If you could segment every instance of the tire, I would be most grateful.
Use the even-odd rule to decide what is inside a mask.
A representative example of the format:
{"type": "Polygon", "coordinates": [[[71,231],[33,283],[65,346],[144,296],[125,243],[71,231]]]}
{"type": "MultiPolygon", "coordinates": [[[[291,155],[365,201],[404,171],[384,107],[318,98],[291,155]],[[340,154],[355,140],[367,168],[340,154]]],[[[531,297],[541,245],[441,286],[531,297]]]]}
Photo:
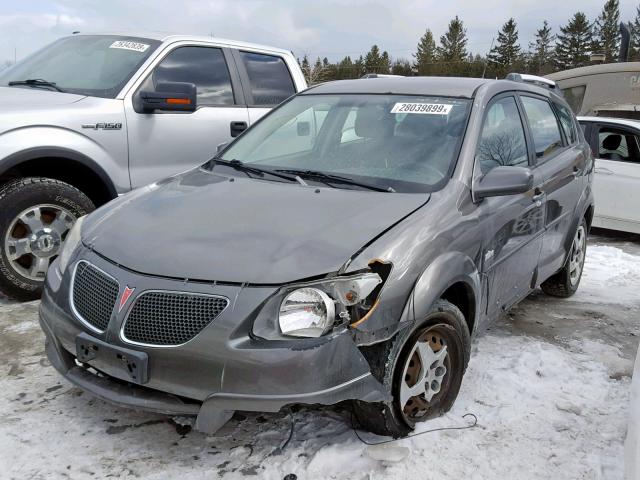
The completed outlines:
{"type": "Polygon", "coordinates": [[[57,257],[66,235],[76,219],[94,210],[95,206],[87,196],[74,187],[61,181],[40,177],[30,177],[10,181],[0,187],[0,291],[18,300],[33,300],[40,297],[47,266],[57,257]]]}
{"type": "Polygon", "coordinates": [[[579,286],[584,266],[587,245],[588,227],[585,219],[583,218],[577,228],[575,233],[570,252],[565,264],[561,270],[546,280],[541,284],[541,288],[545,294],[556,297],[567,298],[573,295],[577,290],[579,286]]]}
{"type": "Polygon", "coordinates": [[[369,347],[364,353],[372,366],[372,372],[392,395],[392,401],[381,403],[354,402],[354,414],[362,427],[375,434],[397,438],[407,436],[415,427],[416,423],[440,416],[449,411],[457,397],[470,356],[471,346],[470,333],[464,316],[456,306],[446,300],[438,300],[420,324],[407,332],[402,332],[389,341],[369,347]],[[428,384],[433,387],[433,379],[439,383],[438,390],[429,389],[423,394],[411,397],[401,406],[401,401],[408,397],[403,393],[403,389],[419,389],[418,385],[428,384]],[[418,342],[431,351],[428,362],[439,356],[428,371],[423,371],[422,366],[415,363],[423,357],[419,354],[418,342]],[[445,367],[446,373],[437,370],[441,367],[445,367]],[[445,345],[446,353],[440,354],[445,345]],[[424,378],[423,373],[428,373],[429,377],[424,378]],[[427,402],[427,396],[433,396],[427,402]]]}

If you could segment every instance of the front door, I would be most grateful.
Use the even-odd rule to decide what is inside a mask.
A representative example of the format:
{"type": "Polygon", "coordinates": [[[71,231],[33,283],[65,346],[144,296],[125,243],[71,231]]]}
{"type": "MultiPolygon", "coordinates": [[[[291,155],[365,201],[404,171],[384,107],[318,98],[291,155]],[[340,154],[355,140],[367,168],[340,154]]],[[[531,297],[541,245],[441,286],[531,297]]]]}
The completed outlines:
{"type": "Polygon", "coordinates": [[[595,224],[602,227],[626,230],[640,233],[640,132],[629,127],[603,123],[595,123],[592,130],[592,144],[596,153],[595,174],[593,188],[596,201],[595,213],[596,219],[595,224]]]}
{"type": "Polygon", "coordinates": [[[217,146],[230,141],[235,134],[249,123],[248,112],[239,85],[233,63],[226,60],[231,56],[221,48],[190,45],[183,45],[170,50],[155,67],[136,91],[125,99],[125,111],[127,115],[131,185],[135,188],[183,171],[206,162],[216,154],[217,146]],[[141,91],[154,90],[158,84],[164,82],[186,82],[195,84],[197,89],[197,110],[193,113],[157,111],[150,113],[139,113],[134,109],[135,97],[141,91]]]}
{"type": "MultiPolygon", "coordinates": [[[[537,187],[523,194],[487,198],[482,201],[481,208],[486,241],[482,248],[483,256],[483,270],[487,277],[488,285],[488,300],[487,313],[491,318],[501,310],[506,309],[525,296],[531,289],[538,264],[544,230],[545,193],[537,187]]],[[[527,146],[525,131],[517,102],[514,96],[506,95],[493,100],[487,111],[478,145],[477,164],[484,174],[497,166],[530,166],[530,156],[527,146]]],[[[537,176],[534,180],[534,185],[542,184],[542,177],[537,176]]]]}

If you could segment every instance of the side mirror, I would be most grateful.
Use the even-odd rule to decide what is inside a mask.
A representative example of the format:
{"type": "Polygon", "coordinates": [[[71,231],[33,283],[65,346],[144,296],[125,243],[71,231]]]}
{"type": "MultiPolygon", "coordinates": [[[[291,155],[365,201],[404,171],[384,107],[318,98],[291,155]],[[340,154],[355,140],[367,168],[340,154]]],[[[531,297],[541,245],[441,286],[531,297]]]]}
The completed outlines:
{"type": "Polygon", "coordinates": [[[473,188],[473,192],[474,200],[479,200],[488,197],[503,196],[524,193],[533,188],[533,174],[529,168],[513,166],[499,166],[492,169],[476,182],[473,188]]]}
{"type": "Polygon", "coordinates": [[[144,113],[150,113],[156,110],[183,112],[191,112],[195,111],[197,106],[196,99],[197,90],[195,84],[182,82],[166,82],[157,84],[155,91],[143,91],[139,92],[139,109],[144,113]]]}

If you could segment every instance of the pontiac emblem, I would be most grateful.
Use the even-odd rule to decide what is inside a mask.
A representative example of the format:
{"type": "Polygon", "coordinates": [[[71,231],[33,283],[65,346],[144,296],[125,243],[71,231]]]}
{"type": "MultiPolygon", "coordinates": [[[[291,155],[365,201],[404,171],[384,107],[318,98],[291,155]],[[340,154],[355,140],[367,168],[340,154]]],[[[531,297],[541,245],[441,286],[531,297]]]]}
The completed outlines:
{"type": "Polygon", "coordinates": [[[124,290],[120,299],[118,313],[120,313],[124,307],[128,300],[132,294],[134,292],[135,288],[131,288],[127,286],[126,286],[124,290]]]}

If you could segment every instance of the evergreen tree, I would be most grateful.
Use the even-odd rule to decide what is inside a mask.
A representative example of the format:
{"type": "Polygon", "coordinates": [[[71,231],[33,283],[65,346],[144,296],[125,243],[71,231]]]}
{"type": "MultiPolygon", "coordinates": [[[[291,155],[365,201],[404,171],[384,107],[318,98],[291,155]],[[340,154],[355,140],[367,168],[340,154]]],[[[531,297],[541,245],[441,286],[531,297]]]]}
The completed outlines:
{"type": "Polygon", "coordinates": [[[356,73],[355,70],[354,65],[350,57],[351,56],[347,56],[337,64],[336,79],[345,79],[354,78],[356,73]]]}
{"type": "Polygon", "coordinates": [[[412,76],[412,66],[410,61],[405,59],[398,59],[393,62],[391,69],[391,73],[395,75],[412,76]]]}
{"type": "Polygon", "coordinates": [[[390,67],[390,59],[388,54],[386,51],[381,54],[378,45],[373,45],[370,50],[366,55],[364,59],[364,63],[365,73],[377,73],[388,74],[390,67]]]}
{"type": "Polygon", "coordinates": [[[438,59],[444,62],[463,62],[466,58],[468,54],[466,48],[467,42],[466,29],[464,28],[463,21],[457,16],[451,20],[448,27],[448,31],[444,35],[440,37],[440,44],[437,49],[438,59]]]}
{"type": "Polygon", "coordinates": [[[581,12],[577,12],[566,26],[560,27],[560,32],[557,36],[557,41],[555,49],[555,62],[558,68],[563,69],[575,68],[587,65],[590,59],[590,48],[592,44],[592,28],[585,14],[581,12]]]}
{"type": "Polygon", "coordinates": [[[529,69],[533,74],[543,75],[553,72],[552,62],[554,53],[553,43],[555,39],[551,28],[546,20],[544,20],[542,27],[536,31],[534,41],[529,44],[529,69]]]}
{"type": "Polygon", "coordinates": [[[436,44],[430,29],[427,29],[425,33],[421,38],[417,46],[417,50],[414,55],[415,59],[415,67],[418,71],[418,75],[429,75],[433,70],[433,65],[435,62],[437,53],[436,44]]]}
{"type": "Polygon", "coordinates": [[[521,58],[521,50],[518,41],[518,34],[516,22],[511,17],[502,27],[498,34],[497,43],[491,50],[487,57],[489,62],[497,67],[501,74],[503,74],[515,65],[521,58]]]}
{"type": "Polygon", "coordinates": [[[592,48],[592,52],[605,53],[605,62],[614,62],[618,54],[620,46],[619,24],[620,20],[619,4],[619,0],[607,0],[601,13],[597,19],[594,26],[594,36],[592,48]]]}
{"type": "Polygon", "coordinates": [[[634,60],[635,61],[640,60],[640,6],[638,6],[636,10],[636,15],[634,21],[630,22],[629,26],[631,33],[631,42],[629,56],[630,60],[634,60]]]}

